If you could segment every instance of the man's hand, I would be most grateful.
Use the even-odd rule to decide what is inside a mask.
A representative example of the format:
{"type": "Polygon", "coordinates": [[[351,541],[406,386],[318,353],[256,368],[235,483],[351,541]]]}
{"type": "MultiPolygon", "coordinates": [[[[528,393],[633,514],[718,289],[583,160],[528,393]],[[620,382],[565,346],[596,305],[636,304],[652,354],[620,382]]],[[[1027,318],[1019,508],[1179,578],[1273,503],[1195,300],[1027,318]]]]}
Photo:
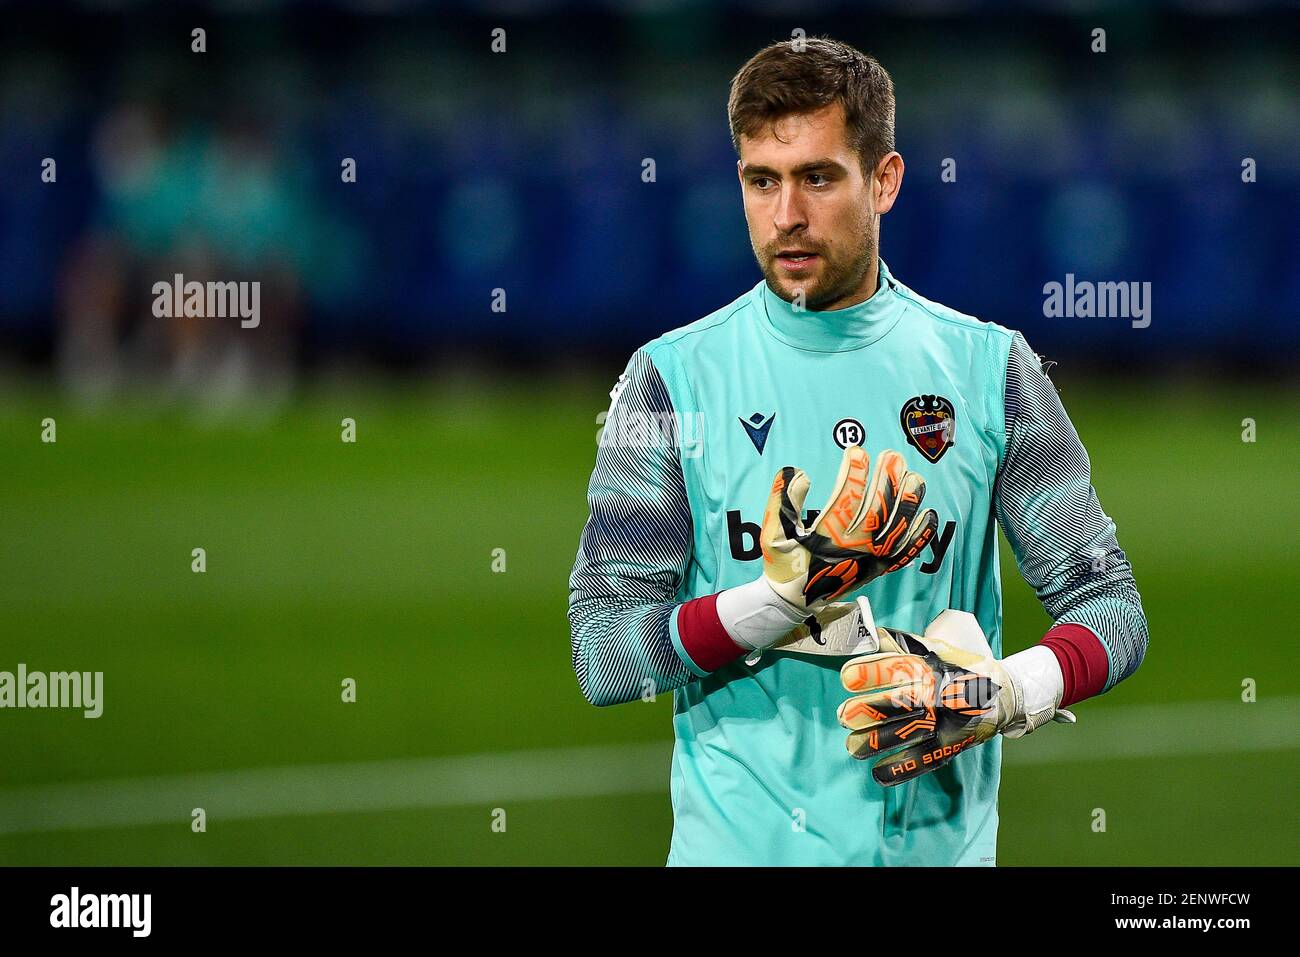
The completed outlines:
{"type": "Polygon", "coordinates": [[[815,614],[828,603],[879,576],[906,566],[926,547],[938,527],[938,517],[932,508],[919,512],[926,485],[921,476],[907,469],[900,454],[889,449],[879,455],[874,481],[868,486],[870,457],[859,445],[846,448],[836,483],[827,505],[808,529],[800,519],[810,484],[804,471],[787,466],[776,475],[765,513],[760,540],[764,562],[764,577],[773,590],[799,615],[815,614]]]}
{"type": "Polygon", "coordinates": [[[946,610],[929,625],[924,637],[876,626],[878,651],[848,661],[841,669],[842,685],[855,695],[841,705],[837,713],[842,726],[850,730],[846,747],[855,758],[881,757],[873,767],[873,777],[884,786],[898,785],[947,764],[954,756],[1001,733],[1011,738],[1023,736],[1050,720],[1074,723],[1072,713],[1058,709],[1059,691],[1044,696],[1040,682],[1025,658],[1017,666],[1017,655],[1003,661],[996,660],[976,619],[967,612],[946,610]]]}
{"type": "MultiPolygon", "coordinates": [[[[810,483],[804,471],[786,466],[777,474],[766,508],[760,536],[764,573],[752,582],[719,592],[715,607],[720,621],[735,644],[756,653],[746,660],[753,665],[761,651],[787,639],[797,625],[814,632],[835,599],[881,575],[905,567],[928,545],[937,529],[938,519],[933,509],[919,510],[926,487],[923,478],[907,469],[901,456],[892,450],[880,454],[874,481],[868,487],[869,457],[861,447],[846,448],[836,483],[828,503],[807,529],[800,520],[810,483]]],[[[814,648],[789,649],[823,654],[814,648]]]]}

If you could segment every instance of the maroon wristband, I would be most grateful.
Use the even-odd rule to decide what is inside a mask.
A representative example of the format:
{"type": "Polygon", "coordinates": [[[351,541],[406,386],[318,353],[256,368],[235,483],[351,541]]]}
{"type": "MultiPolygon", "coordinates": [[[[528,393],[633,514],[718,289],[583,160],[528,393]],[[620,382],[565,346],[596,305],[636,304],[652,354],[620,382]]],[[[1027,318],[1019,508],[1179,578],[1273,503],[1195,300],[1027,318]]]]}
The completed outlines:
{"type": "Polygon", "coordinates": [[[718,594],[714,594],[684,602],[677,610],[678,636],[684,649],[699,669],[710,673],[739,657],[745,650],[730,637],[722,623],[716,609],[718,594]]]}
{"type": "Polygon", "coordinates": [[[1059,707],[1067,707],[1077,702],[1099,694],[1105,685],[1109,668],[1107,653],[1099,638],[1085,626],[1073,623],[1057,624],[1048,631],[1040,643],[1050,648],[1058,660],[1064,678],[1064,689],[1059,707]]]}

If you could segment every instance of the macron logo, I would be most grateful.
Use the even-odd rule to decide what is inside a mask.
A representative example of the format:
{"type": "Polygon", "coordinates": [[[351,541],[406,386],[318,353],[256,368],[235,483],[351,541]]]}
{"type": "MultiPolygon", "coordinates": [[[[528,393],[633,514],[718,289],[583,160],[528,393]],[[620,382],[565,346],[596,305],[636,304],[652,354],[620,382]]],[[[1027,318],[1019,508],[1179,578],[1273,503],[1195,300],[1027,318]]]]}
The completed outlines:
{"type": "Polygon", "coordinates": [[[739,420],[758,453],[762,454],[772,425],[775,417],[775,412],[766,418],[760,413],[756,412],[747,419],[741,418],[739,420]]]}
{"type": "Polygon", "coordinates": [[[151,929],[151,894],[81,894],[78,887],[73,886],[69,894],[56,894],[51,899],[50,926],[56,928],[131,928],[134,937],[148,937],[151,929]]]}

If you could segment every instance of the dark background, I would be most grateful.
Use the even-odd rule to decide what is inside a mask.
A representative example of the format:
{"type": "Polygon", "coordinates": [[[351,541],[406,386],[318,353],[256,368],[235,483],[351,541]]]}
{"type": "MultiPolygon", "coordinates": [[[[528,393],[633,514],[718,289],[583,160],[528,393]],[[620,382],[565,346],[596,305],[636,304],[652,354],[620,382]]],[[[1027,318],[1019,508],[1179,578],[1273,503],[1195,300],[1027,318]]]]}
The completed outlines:
{"type": "Polygon", "coordinates": [[[411,363],[467,349],[504,357],[626,353],[663,330],[719,308],[755,282],[724,115],[728,80],[750,53],[795,28],[831,33],[880,56],[897,81],[898,143],[908,165],[901,205],[885,222],[882,251],[897,276],[934,300],[1022,329],[1039,350],[1157,374],[1178,361],[1207,359],[1243,370],[1275,372],[1296,358],[1300,307],[1300,139],[1296,19],[1284,4],[1080,5],[962,3],[902,4],[656,4],[657,13],[638,15],[639,4],[537,2],[513,16],[490,4],[236,4],[239,10],[123,4],[120,10],[56,3],[10,6],[4,30],[0,208],[0,342],[27,361],[48,360],[59,348],[59,275],[89,235],[107,236],[127,262],[205,241],[239,276],[258,277],[273,254],[302,288],[299,357],[411,363]],[[1138,335],[1118,321],[1044,319],[1042,285],[1070,271],[1080,279],[1151,281],[1156,320],[1138,335]],[[32,189],[32,158],[59,159],[58,188],[32,189]],[[147,146],[159,164],[128,183],[124,171],[147,146]],[[189,53],[189,29],[208,29],[208,53],[189,53]],[[509,313],[488,312],[491,289],[508,291],[509,313]],[[358,183],[339,182],[339,160],[357,159],[358,183]],[[1090,53],[1090,30],[1107,29],[1107,53],[1090,53]],[[488,34],[506,28],[507,54],[490,53],[488,34]],[[1258,182],[1241,182],[1242,158],[1257,160],[1258,182]],[[944,158],[957,160],[957,183],[939,181],[944,158]],[[641,182],[642,158],[657,161],[657,183],[641,182]],[[231,155],[256,163],[222,175],[231,155]]]}

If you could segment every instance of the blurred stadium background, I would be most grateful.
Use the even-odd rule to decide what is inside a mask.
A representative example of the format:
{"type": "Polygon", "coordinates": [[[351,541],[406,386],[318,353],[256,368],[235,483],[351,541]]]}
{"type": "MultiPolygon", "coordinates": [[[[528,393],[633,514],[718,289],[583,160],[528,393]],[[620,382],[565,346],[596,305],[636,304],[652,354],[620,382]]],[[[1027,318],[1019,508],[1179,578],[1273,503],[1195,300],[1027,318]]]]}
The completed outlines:
{"type": "MultiPolygon", "coordinates": [[[[837,36],[877,55],[896,78],[905,191],[883,228],[882,252],[897,277],[930,298],[1019,329],[1057,365],[1052,375],[1092,456],[1095,482],[1133,563],[1152,629],[1150,656],[1133,680],[1080,709],[1080,724],[1007,747],[999,862],[1011,864],[1293,864],[1300,694],[1283,597],[1298,592],[1295,434],[1300,326],[1300,32],[1288,3],[1149,4],[914,2],[267,3],[54,3],[5,5],[0,69],[0,669],[104,671],[105,713],[0,710],[0,864],[661,864],[667,852],[670,699],[600,711],[584,704],[570,669],[565,584],[582,524],[598,416],[630,350],[662,331],[708,313],[756,283],[724,117],[728,78],[755,49],[796,29],[837,36]],[[150,286],[174,275],[263,281],[262,327],[153,319],[150,286]],[[1152,282],[1153,322],[1043,318],[1042,285],[1065,277],[1152,282]],[[190,572],[191,548],[207,548],[207,574],[190,572]],[[207,29],[207,53],[190,53],[191,28],[207,29]],[[343,417],[357,420],[357,444],[339,442],[343,417]],[[1107,53],[1089,52],[1094,27],[1107,29],[1107,53]],[[193,807],[208,811],[207,833],[190,832],[193,807]],[[340,182],[342,158],[356,158],[357,183],[340,182]],[[357,703],[339,702],[345,677],[358,681],[357,703]],[[507,53],[490,53],[491,30],[506,30],[507,53]],[[939,182],[946,157],[957,159],[957,183],[939,182]],[[641,182],[642,158],[656,159],[657,183],[641,182]],[[43,158],[57,160],[57,183],[41,182],[43,158]],[[45,418],[57,421],[57,444],[39,441],[45,418]],[[1257,681],[1259,702],[1241,703],[1243,680],[1257,681]],[[1258,442],[1242,442],[1243,419],[1257,421],[1258,442]]],[[[1004,550],[1008,652],[1036,641],[1047,621],[1004,550]]]]}

